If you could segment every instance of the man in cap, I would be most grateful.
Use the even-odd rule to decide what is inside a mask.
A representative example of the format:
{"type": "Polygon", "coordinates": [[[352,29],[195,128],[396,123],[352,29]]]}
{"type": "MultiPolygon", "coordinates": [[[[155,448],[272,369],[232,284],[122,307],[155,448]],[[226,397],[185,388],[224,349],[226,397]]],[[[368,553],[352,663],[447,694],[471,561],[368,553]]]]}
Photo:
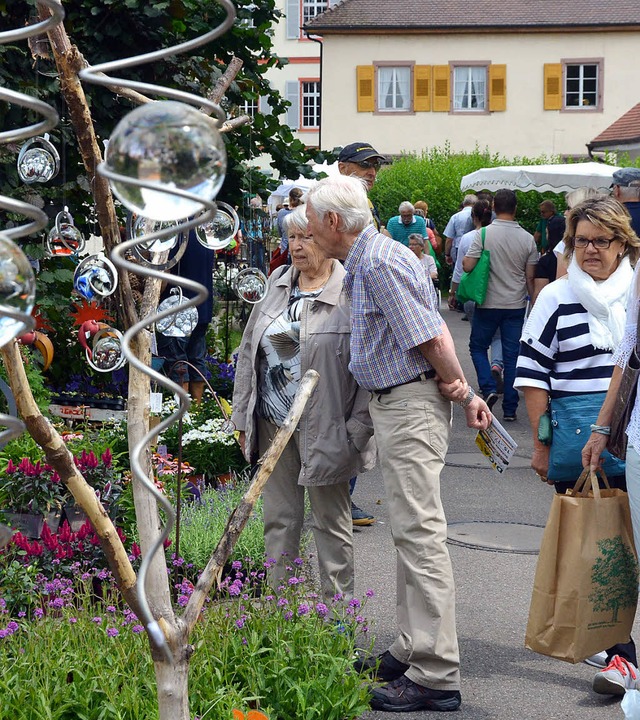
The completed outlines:
{"type": "MultiPolygon", "coordinates": [[[[338,157],[338,166],[340,174],[361,178],[366,184],[367,192],[371,191],[375,182],[378,170],[382,164],[386,162],[386,158],[375,150],[370,144],[363,142],[356,142],[343,147],[338,157]]],[[[377,230],[381,230],[381,222],[375,205],[369,200],[369,204],[374,224],[377,230]]]]}
{"type": "Polygon", "coordinates": [[[613,173],[613,195],[616,199],[624,204],[631,216],[631,223],[636,234],[640,236],[640,168],[630,167],[617,170],[613,173]]]}

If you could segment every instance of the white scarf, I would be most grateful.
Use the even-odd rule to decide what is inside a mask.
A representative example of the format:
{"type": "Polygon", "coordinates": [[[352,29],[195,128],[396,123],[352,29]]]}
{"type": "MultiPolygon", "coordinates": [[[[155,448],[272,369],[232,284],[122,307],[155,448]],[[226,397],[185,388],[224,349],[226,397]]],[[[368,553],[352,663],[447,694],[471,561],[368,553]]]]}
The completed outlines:
{"type": "Polygon", "coordinates": [[[579,301],[589,313],[588,321],[592,346],[598,349],[612,350],[620,344],[624,333],[627,300],[633,275],[633,270],[627,256],[621,259],[617,269],[606,280],[597,281],[581,269],[574,253],[568,269],[568,283],[579,301]]]}

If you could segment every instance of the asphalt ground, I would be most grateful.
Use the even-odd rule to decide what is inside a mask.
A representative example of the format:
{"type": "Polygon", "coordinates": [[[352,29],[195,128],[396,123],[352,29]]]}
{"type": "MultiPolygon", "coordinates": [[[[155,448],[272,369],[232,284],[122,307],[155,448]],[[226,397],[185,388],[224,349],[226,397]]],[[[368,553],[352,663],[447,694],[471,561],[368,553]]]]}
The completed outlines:
{"type": "MultiPolygon", "coordinates": [[[[495,472],[474,445],[474,432],[466,427],[462,410],[455,408],[452,439],[446,465],[441,478],[441,492],[449,525],[450,551],[456,583],[457,599],[457,626],[461,658],[462,706],[455,717],[466,720],[497,718],[504,720],[528,720],[625,718],[619,700],[595,694],[590,687],[596,670],[583,663],[574,665],[538,655],[524,647],[524,638],[539,543],[554,490],[540,481],[529,467],[532,443],[524,402],[521,398],[517,422],[504,425],[519,445],[514,462],[502,476],[495,472]]],[[[381,473],[378,467],[359,478],[353,500],[376,517],[375,525],[355,529],[356,595],[363,598],[367,588],[375,591],[365,610],[375,637],[375,653],[387,649],[396,636],[395,597],[395,553],[390,533],[388,511],[381,473]]],[[[443,305],[443,315],[450,329],[467,379],[476,388],[476,376],[468,352],[469,323],[443,305]]],[[[398,716],[383,711],[368,711],[361,720],[369,720],[398,716]]],[[[424,712],[402,713],[408,720],[440,714],[424,712]]],[[[502,414],[499,402],[494,408],[500,421],[502,414]]]]}

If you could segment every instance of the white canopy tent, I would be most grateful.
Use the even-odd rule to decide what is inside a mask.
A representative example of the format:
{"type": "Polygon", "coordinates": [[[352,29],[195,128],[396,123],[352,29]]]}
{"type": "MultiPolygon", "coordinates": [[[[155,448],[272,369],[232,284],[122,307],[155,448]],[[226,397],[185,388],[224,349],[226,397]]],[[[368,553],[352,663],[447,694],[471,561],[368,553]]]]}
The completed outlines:
{"type": "Polygon", "coordinates": [[[505,188],[526,192],[531,191],[560,193],[567,192],[582,187],[590,187],[607,192],[612,182],[612,175],[619,168],[596,162],[586,162],[552,165],[506,166],[481,169],[463,177],[460,186],[462,191],[473,190],[495,190],[505,188]]]}
{"type": "MultiPolygon", "coordinates": [[[[267,201],[270,214],[274,214],[276,205],[281,204],[287,197],[290,191],[295,188],[299,188],[305,191],[309,190],[317,181],[300,176],[297,181],[281,178],[281,184],[272,192],[267,201]]],[[[313,165],[313,170],[318,173],[325,173],[330,176],[339,174],[338,163],[336,162],[330,165],[325,163],[313,165]]]]}

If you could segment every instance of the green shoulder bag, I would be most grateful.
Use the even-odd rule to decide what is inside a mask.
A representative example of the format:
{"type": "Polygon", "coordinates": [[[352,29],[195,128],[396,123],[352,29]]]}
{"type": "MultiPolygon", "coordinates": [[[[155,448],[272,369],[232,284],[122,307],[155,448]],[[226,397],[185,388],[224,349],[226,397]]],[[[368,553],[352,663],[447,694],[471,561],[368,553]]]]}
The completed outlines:
{"type": "Polygon", "coordinates": [[[464,272],[462,276],[456,293],[457,299],[461,302],[474,301],[477,305],[481,305],[485,302],[490,270],[490,251],[485,249],[485,243],[486,227],[481,228],[482,249],[482,253],[477,263],[471,272],[464,272]]]}

